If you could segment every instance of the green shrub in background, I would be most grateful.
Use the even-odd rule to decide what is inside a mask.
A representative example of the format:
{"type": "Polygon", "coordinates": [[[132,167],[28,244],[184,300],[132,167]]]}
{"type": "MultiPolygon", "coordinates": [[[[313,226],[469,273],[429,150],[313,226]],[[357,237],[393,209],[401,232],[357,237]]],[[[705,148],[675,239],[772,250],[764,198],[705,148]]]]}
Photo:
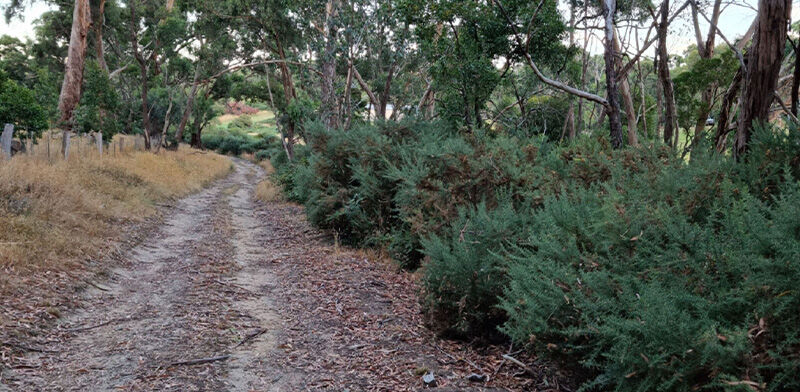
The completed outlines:
{"type": "Polygon", "coordinates": [[[290,165],[281,154],[271,156],[281,183],[292,199],[304,203],[312,223],[338,231],[347,244],[386,246],[402,264],[413,267],[424,255],[422,279],[423,303],[437,330],[457,336],[491,336],[498,330],[544,356],[584,367],[583,390],[750,390],[750,385],[763,385],[765,390],[788,391],[800,388],[795,376],[800,369],[800,298],[796,288],[800,275],[800,131],[768,129],[756,133],[750,155],[742,163],[716,154],[694,154],[689,163],[675,156],[670,149],[657,146],[613,151],[602,141],[585,138],[563,148],[535,139],[456,133],[434,122],[366,126],[347,132],[332,132],[309,126],[309,147],[290,165]]]}
{"type": "Polygon", "coordinates": [[[221,126],[213,127],[202,135],[203,144],[206,148],[214,150],[224,154],[237,155],[244,153],[256,153],[260,151],[270,151],[280,145],[280,141],[277,137],[261,134],[252,135],[251,128],[244,126],[249,121],[252,125],[252,120],[244,120],[238,123],[236,122],[241,118],[247,116],[241,116],[230,123],[227,129],[221,126]],[[235,122],[239,125],[232,126],[235,122]]]}
{"type": "Polygon", "coordinates": [[[254,123],[252,117],[249,115],[240,115],[231,121],[228,125],[228,130],[247,130],[253,127],[254,123]]]}

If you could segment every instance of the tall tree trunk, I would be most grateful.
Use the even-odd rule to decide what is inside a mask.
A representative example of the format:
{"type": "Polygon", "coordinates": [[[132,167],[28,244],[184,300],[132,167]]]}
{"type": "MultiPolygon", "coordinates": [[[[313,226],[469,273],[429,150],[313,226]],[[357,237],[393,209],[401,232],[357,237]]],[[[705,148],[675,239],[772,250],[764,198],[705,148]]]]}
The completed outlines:
{"type": "Polygon", "coordinates": [[[338,128],[339,124],[337,105],[337,99],[334,88],[334,81],[336,74],[336,55],[335,57],[337,31],[335,23],[338,6],[338,0],[328,0],[326,7],[326,17],[324,30],[324,34],[326,41],[321,66],[322,70],[321,81],[322,119],[327,129],[333,129],[338,128]]]}
{"type": "Polygon", "coordinates": [[[393,80],[396,64],[394,61],[390,66],[384,85],[384,89],[379,98],[378,117],[384,120],[386,119],[386,113],[388,102],[390,97],[390,93],[391,85],[393,80]]]}
{"type": "MultiPolygon", "coordinates": [[[[282,77],[282,82],[284,89],[284,96],[287,105],[290,105],[296,97],[296,92],[292,77],[291,72],[286,63],[286,56],[280,38],[275,31],[272,31],[275,40],[277,49],[276,53],[281,61],[279,65],[282,77]]],[[[281,128],[281,138],[283,146],[289,160],[292,161],[294,158],[294,146],[295,129],[296,125],[293,119],[289,118],[285,126],[281,128]]]]}
{"type": "Polygon", "coordinates": [[[660,60],[658,54],[658,46],[656,49],[656,53],[654,57],[654,72],[657,76],[656,81],[656,89],[657,119],[655,128],[654,133],[654,139],[661,139],[661,127],[664,122],[663,98],[664,98],[662,81],[659,75],[659,64],[660,60]]]}
{"type": "Polygon", "coordinates": [[[798,115],[798,95],[800,91],[800,40],[798,40],[798,45],[793,45],[794,51],[795,59],[791,92],[791,109],[792,113],[796,116],[798,115]]]}
{"type": "Polygon", "coordinates": [[[200,63],[196,64],[196,65],[191,92],[190,93],[175,136],[175,142],[174,149],[178,149],[181,142],[182,142],[185,129],[189,119],[193,111],[194,103],[199,85],[200,63]]]}
{"type": "Polygon", "coordinates": [[[195,117],[194,122],[193,129],[194,131],[191,136],[190,141],[190,146],[197,149],[203,149],[201,134],[202,130],[202,121],[199,117],[195,117]]]}
{"type": "Polygon", "coordinates": [[[561,140],[565,134],[571,141],[576,137],[575,120],[575,113],[574,102],[571,102],[567,113],[565,117],[564,129],[562,132],[561,140]]]}
{"type": "MultiPolygon", "coordinates": [[[[588,35],[588,22],[585,21],[588,14],[588,3],[585,3],[584,8],[584,41],[583,50],[581,56],[582,69],[581,73],[580,90],[586,90],[588,61],[589,57],[587,49],[589,40],[588,35]]],[[[584,99],[578,96],[576,135],[582,132],[584,127],[584,99]]]]}
{"type": "MultiPolygon", "coordinates": [[[[700,38],[699,26],[695,25],[695,30],[698,41],[698,53],[702,59],[709,59],[713,57],[714,53],[715,38],[717,34],[716,28],[721,12],[721,0],[715,0],[714,2],[708,34],[704,43],[700,38]]],[[[702,135],[706,125],[706,121],[713,105],[713,100],[717,86],[714,82],[702,92],[700,105],[698,109],[693,145],[697,143],[702,135]]],[[[692,2],[692,6],[695,19],[697,14],[696,3],[692,2]]]]}
{"type": "Polygon", "coordinates": [[[264,65],[264,66],[266,73],[266,77],[265,77],[267,85],[269,97],[270,105],[270,109],[271,107],[274,111],[275,109],[275,105],[273,97],[273,95],[271,87],[271,81],[270,81],[272,74],[269,69],[267,65],[264,65]]]}
{"type": "Polygon", "coordinates": [[[641,98],[641,107],[642,129],[643,129],[642,134],[645,135],[645,138],[649,137],[649,127],[647,121],[647,110],[648,112],[646,97],[646,92],[644,80],[645,78],[641,65],[641,61],[637,61],[637,65],[641,98]]]}
{"type": "Polygon", "coordinates": [[[748,53],[747,67],[742,100],[741,117],[735,141],[735,153],[737,157],[742,156],[747,150],[751,135],[751,131],[754,121],[764,121],[768,120],[769,109],[774,98],[776,84],[778,79],[786,41],[788,24],[791,14],[791,0],[760,0],[759,4],[757,25],[753,40],[753,44],[748,53]]]}
{"type": "Polygon", "coordinates": [[[68,156],[68,134],[72,129],[73,113],[81,98],[88,32],[91,25],[90,5],[88,0],[75,0],[69,47],[64,78],[59,98],[58,108],[60,113],[59,126],[63,127],[64,136],[62,140],[62,152],[63,156],[68,156]]]}
{"type": "Polygon", "coordinates": [[[663,139],[666,145],[672,145],[674,137],[677,133],[677,116],[674,95],[674,90],[670,75],[669,66],[669,59],[667,51],[667,35],[669,23],[668,12],[669,14],[669,0],[663,0],[661,7],[660,23],[658,25],[658,70],[659,78],[664,95],[664,124],[663,139]]]}
{"type": "Polygon", "coordinates": [[[610,140],[613,148],[621,148],[623,143],[622,126],[620,116],[620,108],[618,100],[618,92],[616,78],[616,66],[614,46],[614,28],[613,19],[616,9],[616,0],[603,0],[603,11],[605,22],[605,51],[604,55],[605,65],[607,97],[608,104],[606,109],[608,113],[610,130],[610,140]]]}
{"type": "MultiPolygon", "coordinates": [[[[628,145],[633,146],[637,146],[638,142],[636,110],[632,96],[632,94],[628,77],[629,73],[620,77],[619,86],[619,90],[622,96],[625,107],[627,122],[628,126],[627,133],[627,137],[628,145]]],[[[615,33],[614,36],[614,47],[616,53],[621,53],[621,45],[619,39],[619,34],[615,33]]],[[[621,56],[615,56],[617,69],[622,68],[622,60],[621,56]]]]}
{"type": "Polygon", "coordinates": [[[104,28],[104,9],[106,0],[99,0],[96,20],[93,21],[93,27],[95,35],[95,55],[99,65],[107,74],[109,72],[108,67],[104,57],[103,28],[104,28]]]}
{"type": "Polygon", "coordinates": [[[163,127],[158,137],[157,142],[155,148],[156,153],[160,152],[161,147],[166,137],[171,122],[170,118],[173,106],[173,98],[170,92],[168,109],[167,110],[163,127]]]}
{"type": "Polygon", "coordinates": [[[136,15],[136,5],[132,1],[128,6],[130,10],[130,36],[133,54],[140,68],[141,86],[141,107],[145,146],[148,151],[151,147],[150,139],[151,133],[151,125],[149,112],[148,93],[148,66],[147,61],[139,50],[138,39],[136,29],[138,25],[136,15]]]}
{"type": "Polygon", "coordinates": [[[353,114],[352,105],[352,89],[353,69],[352,62],[348,60],[348,71],[346,80],[345,91],[344,103],[345,107],[344,111],[345,113],[345,121],[344,128],[345,130],[349,129],[352,121],[352,112],[353,114]]]}
{"type": "Polygon", "coordinates": [[[141,91],[141,107],[143,126],[145,147],[146,151],[151,149],[151,125],[149,109],[148,92],[148,66],[144,63],[140,63],[141,91]]]}

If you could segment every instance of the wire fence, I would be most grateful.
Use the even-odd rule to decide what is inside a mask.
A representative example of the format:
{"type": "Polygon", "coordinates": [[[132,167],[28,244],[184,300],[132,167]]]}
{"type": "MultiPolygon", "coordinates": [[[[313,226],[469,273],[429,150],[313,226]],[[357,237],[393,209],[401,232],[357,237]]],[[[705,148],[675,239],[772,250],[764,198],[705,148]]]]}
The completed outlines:
{"type": "MultiPolygon", "coordinates": [[[[96,159],[103,157],[111,157],[129,154],[139,151],[145,151],[145,144],[143,135],[131,135],[117,134],[110,140],[99,140],[96,133],[90,134],[81,134],[69,136],[69,147],[68,160],[96,159]]],[[[36,141],[29,139],[12,139],[8,151],[0,151],[0,157],[6,160],[20,155],[39,160],[55,161],[64,159],[62,152],[63,144],[63,133],[57,130],[45,131],[36,141]]]]}

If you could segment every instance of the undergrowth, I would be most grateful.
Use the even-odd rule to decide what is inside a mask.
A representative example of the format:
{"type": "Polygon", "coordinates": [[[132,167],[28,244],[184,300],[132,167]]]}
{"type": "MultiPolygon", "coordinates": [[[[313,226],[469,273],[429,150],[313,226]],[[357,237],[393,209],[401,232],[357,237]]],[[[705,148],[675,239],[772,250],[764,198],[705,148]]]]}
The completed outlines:
{"type": "Polygon", "coordinates": [[[422,266],[422,299],[433,327],[452,336],[495,338],[500,333],[546,357],[581,368],[582,390],[648,391],[653,390],[753,390],[787,391],[800,389],[796,374],[800,367],[800,295],[795,288],[800,276],[800,133],[795,129],[758,129],[750,153],[740,162],[698,146],[688,163],[660,144],[612,151],[604,140],[585,137],[569,145],[557,146],[538,138],[516,138],[482,133],[460,134],[439,123],[401,122],[358,127],[347,132],[330,132],[319,126],[307,126],[309,144],[292,163],[279,154],[271,154],[277,179],[289,199],[304,203],[311,223],[337,232],[345,244],[386,248],[404,267],[422,266]]]}

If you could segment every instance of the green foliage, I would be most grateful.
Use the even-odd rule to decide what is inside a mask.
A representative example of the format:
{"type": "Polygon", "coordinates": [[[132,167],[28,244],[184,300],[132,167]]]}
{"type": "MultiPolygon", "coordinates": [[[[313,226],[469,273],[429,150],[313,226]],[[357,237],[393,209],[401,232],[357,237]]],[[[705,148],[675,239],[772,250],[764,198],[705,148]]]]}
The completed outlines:
{"type": "Polygon", "coordinates": [[[4,72],[0,69],[0,124],[10,123],[15,125],[15,135],[21,138],[35,138],[39,137],[48,124],[46,114],[36,100],[34,93],[30,90],[9,79],[4,72]]]}
{"type": "Polygon", "coordinates": [[[785,152],[742,164],[717,156],[695,157],[689,166],[676,159],[642,151],[632,156],[617,154],[599,169],[607,174],[599,181],[573,183],[557,194],[549,196],[514,243],[509,243],[502,253],[508,262],[508,284],[501,303],[509,319],[502,330],[518,341],[528,343],[547,355],[580,363],[595,376],[583,386],[588,389],[635,391],[654,390],[693,390],[699,385],[714,390],[737,390],[738,380],[749,379],[766,383],[768,390],[796,390],[799,385],[793,375],[800,367],[797,349],[799,316],[788,310],[800,300],[791,283],[800,277],[800,240],[797,219],[800,187],[795,176],[783,170],[771,195],[748,182],[752,170],[770,178],[781,173],[773,168],[797,166],[798,141],[769,135],[786,133],[767,130],[758,137],[769,149],[785,152]]]}
{"type": "Polygon", "coordinates": [[[258,153],[264,151],[261,155],[263,159],[274,153],[273,151],[279,144],[279,139],[271,135],[267,135],[254,132],[252,117],[246,115],[242,115],[230,122],[227,127],[221,126],[215,126],[203,133],[202,138],[203,145],[207,148],[217,151],[224,154],[237,155],[244,153],[258,153]]]}
{"type": "Polygon", "coordinates": [[[794,375],[800,368],[800,316],[796,313],[800,300],[794,284],[800,277],[800,206],[800,131],[771,129],[756,132],[751,152],[743,163],[717,154],[696,153],[688,163],[665,147],[612,150],[602,141],[583,139],[562,148],[537,140],[476,134],[461,136],[439,123],[408,123],[400,125],[363,126],[348,132],[329,132],[316,125],[309,134],[311,152],[288,164],[282,154],[272,156],[279,180],[293,200],[305,203],[310,220],[321,227],[338,231],[345,243],[362,246],[377,245],[392,249],[397,260],[412,267],[425,255],[422,278],[423,304],[435,329],[452,336],[497,337],[498,330],[543,355],[584,368],[583,389],[634,391],[659,390],[741,390],[741,380],[753,380],[775,391],[800,389],[794,375]]]}
{"type": "MultiPolygon", "coordinates": [[[[422,52],[432,65],[430,71],[440,107],[441,116],[452,126],[457,128],[464,127],[469,130],[482,127],[485,119],[481,118],[487,101],[501,79],[501,71],[492,62],[514,53],[509,36],[513,33],[495,3],[469,0],[423,1],[399,1],[398,8],[409,21],[417,25],[416,31],[422,52]]],[[[561,43],[566,29],[555,2],[543,2],[541,8],[534,2],[512,0],[502,2],[512,20],[523,20],[530,24],[531,38],[530,50],[541,66],[560,68],[568,51],[561,43]]],[[[523,26],[523,31],[528,30],[528,26],[523,26]]]]}
{"type": "Polygon", "coordinates": [[[233,130],[246,130],[253,127],[254,123],[252,117],[249,115],[241,115],[236,118],[228,124],[228,129],[233,130]]]}
{"type": "Polygon", "coordinates": [[[83,93],[79,104],[74,113],[75,129],[81,132],[93,132],[98,131],[102,132],[104,140],[108,140],[119,131],[119,126],[116,120],[116,112],[119,107],[119,100],[117,92],[113,87],[107,73],[100,68],[96,61],[88,61],[85,67],[83,93]]]}
{"type": "Polygon", "coordinates": [[[465,207],[460,210],[458,217],[447,226],[442,234],[423,239],[422,244],[429,261],[424,268],[423,288],[425,293],[424,303],[436,330],[463,337],[486,334],[493,335],[497,333],[494,327],[505,321],[505,314],[498,306],[499,298],[507,284],[506,259],[497,253],[509,239],[515,237],[517,230],[531,223],[529,214],[523,214],[516,211],[511,200],[504,197],[497,208],[489,209],[485,202],[469,208],[465,207]]]}
{"type": "Polygon", "coordinates": [[[396,136],[405,130],[402,125],[385,125],[377,129],[371,126],[360,126],[345,132],[328,132],[318,123],[308,127],[308,138],[312,151],[306,164],[314,173],[313,178],[301,177],[296,185],[305,187],[308,193],[305,199],[309,221],[321,227],[336,230],[344,244],[357,245],[376,245],[381,234],[385,233],[396,222],[396,215],[393,210],[392,201],[394,182],[384,175],[388,170],[391,162],[397,159],[396,152],[403,140],[396,136]]]}
{"type": "MultiPolygon", "coordinates": [[[[675,99],[677,104],[679,125],[685,128],[693,127],[698,119],[698,113],[704,104],[701,98],[702,92],[712,85],[725,86],[729,85],[739,66],[738,60],[732,50],[722,47],[715,56],[709,59],[699,58],[696,53],[696,47],[691,47],[689,57],[690,62],[685,67],[675,70],[673,81],[675,89],[675,99]]],[[[705,118],[699,120],[705,121],[705,118]]],[[[704,108],[708,110],[712,108],[704,108]]]]}

